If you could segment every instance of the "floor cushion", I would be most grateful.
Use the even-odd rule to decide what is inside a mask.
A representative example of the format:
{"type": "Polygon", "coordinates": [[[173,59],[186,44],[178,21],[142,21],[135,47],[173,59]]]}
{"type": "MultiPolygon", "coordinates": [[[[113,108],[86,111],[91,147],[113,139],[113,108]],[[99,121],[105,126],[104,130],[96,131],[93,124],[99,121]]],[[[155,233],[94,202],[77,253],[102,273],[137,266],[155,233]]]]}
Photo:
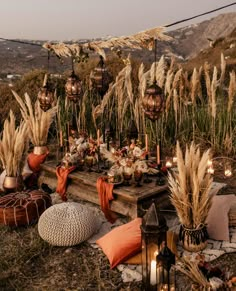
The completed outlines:
{"type": "Polygon", "coordinates": [[[236,195],[234,201],[235,202],[232,202],[229,212],[228,216],[229,218],[229,226],[232,226],[230,227],[236,226],[236,195]]]}
{"type": "Polygon", "coordinates": [[[112,268],[116,267],[119,263],[121,263],[141,250],[141,231],[140,227],[142,220],[141,218],[136,218],[131,221],[127,223],[120,226],[116,227],[95,242],[101,247],[101,248],[108,259],[110,263],[110,267],[112,268]]]}
{"type": "MultiPolygon", "coordinates": [[[[167,231],[167,245],[172,252],[177,256],[178,256],[177,245],[178,235],[171,231],[167,231]]],[[[141,264],[142,262],[142,254],[140,251],[139,253],[130,258],[123,263],[127,264],[141,264]]]]}
{"type": "Polygon", "coordinates": [[[97,222],[96,217],[93,213],[92,209],[90,208],[75,202],[65,202],[58,204],[54,205],[45,211],[40,218],[38,224],[38,231],[41,238],[46,241],[52,245],[59,246],[71,246],[76,245],[88,239],[97,229],[97,222]]]}
{"type": "Polygon", "coordinates": [[[51,206],[52,202],[49,194],[44,192],[41,190],[35,190],[31,191],[26,191],[11,193],[4,196],[0,198],[0,224],[1,224],[13,227],[22,226],[26,226],[37,222],[40,216],[47,208],[51,206]]]}
{"type": "Polygon", "coordinates": [[[209,238],[216,240],[220,240],[229,241],[229,216],[228,216],[231,206],[235,200],[236,199],[235,195],[217,195],[213,197],[212,205],[209,211],[206,222],[207,224],[207,229],[209,236],[209,238]]]}

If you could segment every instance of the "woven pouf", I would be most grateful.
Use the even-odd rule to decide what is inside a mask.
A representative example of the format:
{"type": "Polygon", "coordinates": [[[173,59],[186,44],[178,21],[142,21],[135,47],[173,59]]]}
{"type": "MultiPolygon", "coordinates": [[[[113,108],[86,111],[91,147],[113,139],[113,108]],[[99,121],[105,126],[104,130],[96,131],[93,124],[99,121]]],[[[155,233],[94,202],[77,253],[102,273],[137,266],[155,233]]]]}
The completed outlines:
{"type": "Polygon", "coordinates": [[[26,226],[37,222],[40,216],[46,209],[52,205],[51,199],[50,195],[40,190],[35,190],[31,191],[25,191],[8,194],[0,198],[0,224],[2,224],[13,227],[22,226],[26,226]]]}
{"type": "Polygon", "coordinates": [[[42,239],[53,245],[58,246],[72,246],[80,243],[84,241],[90,237],[97,229],[97,225],[95,216],[90,208],[75,202],[65,202],[58,204],[54,205],[45,211],[42,215],[39,220],[38,227],[38,232],[42,239]]]}

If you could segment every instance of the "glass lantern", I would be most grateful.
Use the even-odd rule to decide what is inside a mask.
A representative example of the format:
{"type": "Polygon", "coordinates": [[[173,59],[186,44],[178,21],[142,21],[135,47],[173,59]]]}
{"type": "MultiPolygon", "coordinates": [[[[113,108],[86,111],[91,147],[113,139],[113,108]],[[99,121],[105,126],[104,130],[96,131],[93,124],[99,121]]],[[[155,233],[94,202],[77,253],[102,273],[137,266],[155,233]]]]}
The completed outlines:
{"type": "Polygon", "coordinates": [[[65,86],[66,95],[69,100],[75,102],[73,103],[77,103],[82,95],[82,82],[75,74],[73,70],[72,73],[70,77],[68,78],[66,83],[65,86]]]}
{"type": "Polygon", "coordinates": [[[164,242],[163,246],[160,252],[157,256],[156,265],[157,266],[156,271],[157,291],[175,291],[175,267],[174,269],[175,261],[175,254],[171,252],[171,251],[167,246],[166,242],[164,242]]]}
{"type": "Polygon", "coordinates": [[[148,291],[157,290],[157,278],[156,271],[157,263],[156,258],[160,251],[163,245],[166,240],[166,236],[168,228],[166,222],[165,218],[161,215],[156,206],[154,202],[153,202],[148,210],[142,220],[141,230],[142,240],[142,277],[144,290],[148,291]]]}

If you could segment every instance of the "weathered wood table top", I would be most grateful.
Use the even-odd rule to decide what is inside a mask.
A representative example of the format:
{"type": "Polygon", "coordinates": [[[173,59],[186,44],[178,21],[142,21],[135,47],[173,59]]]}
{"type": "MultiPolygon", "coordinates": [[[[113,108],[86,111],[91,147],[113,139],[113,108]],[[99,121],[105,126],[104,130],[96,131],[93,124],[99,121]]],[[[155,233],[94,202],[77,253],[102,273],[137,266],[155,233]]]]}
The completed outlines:
{"type": "MultiPolygon", "coordinates": [[[[138,215],[138,205],[140,205],[144,202],[150,202],[159,196],[161,197],[164,192],[165,194],[165,200],[168,199],[168,187],[167,183],[162,186],[156,186],[156,177],[151,177],[152,183],[142,183],[141,187],[136,186],[135,182],[130,181],[130,186],[126,186],[122,184],[116,185],[113,190],[114,201],[111,202],[111,209],[119,213],[133,217],[138,215]],[[132,208],[131,212],[122,209],[123,207],[132,208]],[[114,206],[119,202],[123,203],[118,207],[114,206]]],[[[83,199],[99,204],[99,199],[96,187],[96,182],[99,176],[105,175],[103,174],[105,173],[89,172],[86,170],[83,171],[75,170],[68,175],[68,185],[67,189],[68,193],[75,195],[83,199]]],[[[57,178],[56,175],[56,161],[49,161],[41,165],[40,183],[46,183],[52,188],[56,187],[57,178]]]]}

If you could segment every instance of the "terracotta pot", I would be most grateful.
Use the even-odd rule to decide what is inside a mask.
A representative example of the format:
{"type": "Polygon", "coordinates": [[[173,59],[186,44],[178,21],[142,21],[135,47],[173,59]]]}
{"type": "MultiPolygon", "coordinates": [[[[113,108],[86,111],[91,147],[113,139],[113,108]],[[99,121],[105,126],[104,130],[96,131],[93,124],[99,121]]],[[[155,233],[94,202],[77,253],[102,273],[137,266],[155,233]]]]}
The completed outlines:
{"type": "Polygon", "coordinates": [[[9,193],[12,192],[21,191],[23,188],[23,180],[21,176],[14,177],[6,176],[4,179],[3,183],[3,187],[5,191],[5,192],[9,193]]]}
{"type": "Polygon", "coordinates": [[[206,248],[207,244],[208,235],[206,226],[205,224],[201,224],[198,228],[193,229],[187,228],[183,225],[180,226],[179,239],[182,243],[184,249],[188,251],[195,252],[201,251],[202,250],[206,248]]]}
{"type": "Polygon", "coordinates": [[[46,154],[48,150],[47,146],[34,146],[33,152],[35,155],[39,155],[46,154]]]}

